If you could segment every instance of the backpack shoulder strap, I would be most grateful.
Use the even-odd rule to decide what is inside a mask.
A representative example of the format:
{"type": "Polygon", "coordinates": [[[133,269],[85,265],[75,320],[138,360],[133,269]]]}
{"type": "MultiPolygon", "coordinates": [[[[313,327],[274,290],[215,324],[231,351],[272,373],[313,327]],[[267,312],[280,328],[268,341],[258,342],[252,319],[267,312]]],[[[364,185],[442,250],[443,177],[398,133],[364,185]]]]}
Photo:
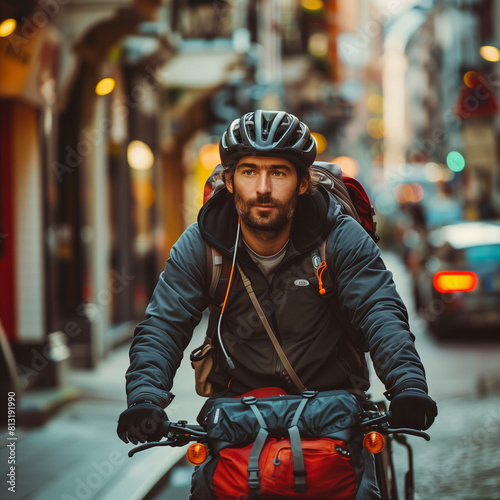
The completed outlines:
{"type": "Polygon", "coordinates": [[[231,262],[229,258],[225,257],[216,249],[207,243],[206,245],[208,296],[212,304],[222,305],[231,271],[231,262]]]}
{"type": "Polygon", "coordinates": [[[206,248],[206,267],[207,273],[208,293],[209,298],[212,299],[214,296],[220,279],[222,267],[222,255],[213,247],[207,243],[205,246],[206,248]]]}

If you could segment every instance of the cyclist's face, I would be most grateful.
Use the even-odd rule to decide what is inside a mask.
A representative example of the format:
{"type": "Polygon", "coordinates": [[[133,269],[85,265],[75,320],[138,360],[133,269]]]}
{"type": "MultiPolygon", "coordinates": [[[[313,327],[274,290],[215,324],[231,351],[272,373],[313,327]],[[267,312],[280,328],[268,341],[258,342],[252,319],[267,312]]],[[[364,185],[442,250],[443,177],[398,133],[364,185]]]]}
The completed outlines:
{"type": "Polygon", "coordinates": [[[227,175],[226,182],[228,190],[234,194],[236,208],[244,223],[251,229],[262,231],[279,231],[285,228],[291,220],[294,212],[298,196],[306,191],[308,187],[308,182],[305,178],[299,183],[295,167],[289,161],[279,158],[259,156],[248,156],[240,159],[236,167],[233,178],[227,175]]]}

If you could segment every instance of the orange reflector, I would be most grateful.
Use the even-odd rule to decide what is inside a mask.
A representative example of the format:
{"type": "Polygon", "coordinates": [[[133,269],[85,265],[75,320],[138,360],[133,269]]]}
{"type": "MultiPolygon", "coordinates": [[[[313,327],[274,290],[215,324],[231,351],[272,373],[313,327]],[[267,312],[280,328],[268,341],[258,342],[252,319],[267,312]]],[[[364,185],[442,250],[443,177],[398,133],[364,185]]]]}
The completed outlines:
{"type": "Polygon", "coordinates": [[[365,435],[363,442],[363,445],[370,453],[375,454],[380,452],[384,449],[385,443],[385,439],[383,435],[376,431],[372,431],[365,435]]]}
{"type": "Polygon", "coordinates": [[[436,290],[441,293],[468,292],[474,290],[478,282],[478,279],[476,274],[472,272],[462,271],[443,271],[435,274],[433,280],[433,284],[436,290]]]}
{"type": "Polygon", "coordinates": [[[207,448],[204,444],[198,443],[194,443],[189,446],[187,451],[186,456],[189,462],[194,465],[199,465],[205,462],[208,457],[209,453],[207,448]]]}

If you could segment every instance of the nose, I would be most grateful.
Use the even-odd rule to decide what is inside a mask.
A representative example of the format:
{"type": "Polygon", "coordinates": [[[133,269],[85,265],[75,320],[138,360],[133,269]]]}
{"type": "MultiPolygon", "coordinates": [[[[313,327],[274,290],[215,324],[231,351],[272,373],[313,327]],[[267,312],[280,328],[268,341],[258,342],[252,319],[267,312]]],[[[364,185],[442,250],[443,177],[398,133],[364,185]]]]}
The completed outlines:
{"type": "Polygon", "coordinates": [[[269,177],[266,172],[261,172],[258,179],[257,192],[260,195],[266,195],[270,193],[271,191],[271,185],[269,177]]]}

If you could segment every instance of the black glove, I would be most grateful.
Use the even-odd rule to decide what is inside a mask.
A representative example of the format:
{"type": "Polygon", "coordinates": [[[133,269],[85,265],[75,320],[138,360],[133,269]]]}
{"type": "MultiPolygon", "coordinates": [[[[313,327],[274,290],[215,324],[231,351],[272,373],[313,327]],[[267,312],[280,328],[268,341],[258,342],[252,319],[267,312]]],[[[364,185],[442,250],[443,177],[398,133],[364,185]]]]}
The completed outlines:
{"type": "Polygon", "coordinates": [[[130,442],[135,445],[139,442],[143,443],[147,442],[160,441],[163,436],[162,431],[162,423],[168,419],[167,415],[163,409],[159,406],[150,402],[135,403],[121,413],[118,420],[117,433],[120,439],[126,443],[130,442]]]}
{"type": "Polygon", "coordinates": [[[397,428],[405,427],[420,430],[426,430],[432,425],[438,413],[436,404],[432,398],[428,396],[424,389],[408,387],[403,389],[394,396],[391,402],[389,409],[391,413],[391,426],[397,428]]]}

